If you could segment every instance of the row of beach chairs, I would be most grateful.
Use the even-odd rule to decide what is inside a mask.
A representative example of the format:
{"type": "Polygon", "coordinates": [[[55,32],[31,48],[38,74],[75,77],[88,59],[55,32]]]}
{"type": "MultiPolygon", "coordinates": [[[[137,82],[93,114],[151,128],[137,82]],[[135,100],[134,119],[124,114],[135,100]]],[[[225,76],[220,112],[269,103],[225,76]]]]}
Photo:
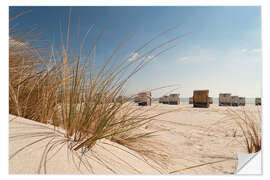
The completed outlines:
{"type": "MultiPolygon", "coordinates": [[[[203,107],[208,108],[210,104],[213,104],[213,98],[209,96],[209,90],[194,90],[193,93],[193,97],[189,97],[189,104],[193,104],[193,107],[203,107]]],[[[233,96],[229,93],[220,93],[219,96],[219,106],[245,106],[246,102],[245,97],[233,96]]],[[[141,92],[135,97],[134,102],[139,104],[137,105],[141,106],[146,106],[150,105],[151,107],[151,92],[141,92]]],[[[159,103],[166,104],[176,105],[180,104],[180,94],[171,94],[168,96],[166,95],[159,98],[159,103]]],[[[261,105],[261,98],[255,98],[255,105],[261,105]]]]}

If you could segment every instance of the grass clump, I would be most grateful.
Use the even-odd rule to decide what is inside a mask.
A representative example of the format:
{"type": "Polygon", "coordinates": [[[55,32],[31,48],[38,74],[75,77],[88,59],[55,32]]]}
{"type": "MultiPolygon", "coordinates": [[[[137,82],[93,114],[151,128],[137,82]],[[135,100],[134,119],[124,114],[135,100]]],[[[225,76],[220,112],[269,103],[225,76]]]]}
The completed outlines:
{"type": "MultiPolygon", "coordinates": [[[[231,119],[235,122],[238,128],[238,131],[241,133],[242,137],[240,142],[245,148],[248,153],[255,153],[261,150],[261,108],[251,109],[244,108],[240,109],[236,109],[228,108],[226,111],[226,116],[231,119]]],[[[236,136],[236,131],[235,129],[234,136],[235,138],[236,136]]]]}
{"type": "MultiPolygon", "coordinates": [[[[85,57],[81,54],[85,45],[85,41],[93,26],[87,31],[77,54],[70,51],[69,45],[73,42],[70,41],[70,14],[66,37],[66,41],[61,48],[61,53],[56,53],[53,47],[45,56],[41,55],[41,51],[32,44],[34,38],[37,33],[29,32],[20,35],[16,29],[10,28],[9,41],[9,113],[15,115],[37,121],[43,123],[61,127],[65,130],[64,138],[68,140],[70,150],[74,151],[78,151],[84,154],[94,147],[97,141],[105,138],[125,146],[139,153],[145,158],[154,161],[159,165],[163,165],[167,158],[166,151],[156,152],[159,146],[159,144],[150,140],[154,132],[144,132],[139,129],[143,126],[164,113],[158,113],[154,115],[149,115],[148,111],[136,106],[129,102],[124,103],[115,103],[117,97],[123,96],[124,88],[129,79],[136,73],[158,56],[175,46],[165,47],[169,44],[173,42],[182,36],[177,37],[163,42],[149,50],[144,50],[154,41],[175,28],[168,29],[147,41],[140,47],[133,52],[140,55],[131,61],[132,55],[121,60],[116,61],[114,57],[119,51],[129,40],[129,38],[121,42],[98,69],[95,65],[95,60],[92,55],[97,45],[99,40],[104,32],[102,31],[96,40],[88,50],[89,54],[85,57]]],[[[15,18],[10,18],[10,26],[18,16],[15,18]]]]}

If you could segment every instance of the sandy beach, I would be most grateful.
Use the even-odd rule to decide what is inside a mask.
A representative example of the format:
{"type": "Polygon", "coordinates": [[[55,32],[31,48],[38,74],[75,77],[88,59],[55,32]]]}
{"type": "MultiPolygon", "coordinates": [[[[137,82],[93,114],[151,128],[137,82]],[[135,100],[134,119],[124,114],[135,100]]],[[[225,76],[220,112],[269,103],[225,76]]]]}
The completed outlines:
{"type": "Polygon", "coordinates": [[[168,154],[166,168],[160,168],[154,162],[148,161],[148,165],[139,154],[119,144],[106,139],[101,140],[89,151],[88,151],[81,161],[80,157],[80,153],[69,151],[64,139],[64,132],[59,128],[55,132],[53,126],[43,124],[22,118],[10,115],[9,120],[9,174],[34,174],[38,173],[59,174],[87,174],[91,173],[98,174],[195,174],[232,174],[236,171],[237,165],[237,152],[246,152],[242,139],[243,135],[233,119],[226,118],[224,111],[229,108],[239,111],[244,108],[245,110],[254,114],[261,108],[252,104],[248,104],[244,107],[221,107],[214,103],[208,108],[193,108],[192,104],[182,103],[179,105],[169,105],[161,104],[154,102],[152,106],[142,107],[142,110],[149,109],[148,113],[166,112],[173,109],[174,112],[160,116],[143,127],[146,131],[157,131],[153,138],[165,146],[163,148],[168,154]],[[60,145],[51,148],[51,152],[47,156],[44,150],[50,148],[51,141],[60,145]],[[44,161],[44,157],[47,157],[47,161],[44,161]],[[33,143],[38,140],[38,143],[33,143]],[[23,147],[29,144],[26,148],[23,147]]]}
{"type": "Polygon", "coordinates": [[[261,27],[261,7],[231,6],[163,6],[100,6],[9,6],[8,56],[9,82],[9,174],[167,174],[237,174],[239,152],[252,154],[261,151],[262,143],[262,70],[261,27]]]}

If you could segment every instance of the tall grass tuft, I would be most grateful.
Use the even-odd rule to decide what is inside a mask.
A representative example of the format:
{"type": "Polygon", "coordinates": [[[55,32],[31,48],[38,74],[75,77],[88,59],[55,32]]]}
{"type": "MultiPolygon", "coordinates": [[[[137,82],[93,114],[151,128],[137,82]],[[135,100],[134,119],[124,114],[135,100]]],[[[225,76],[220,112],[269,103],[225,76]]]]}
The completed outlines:
{"type": "MultiPolygon", "coordinates": [[[[70,52],[70,22],[71,10],[70,12],[65,44],[62,45],[60,55],[58,55],[52,47],[49,53],[44,56],[40,54],[40,49],[36,48],[32,43],[38,33],[32,31],[22,34],[18,33],[15,28],[10,28],[9,41],[9,113],[43,123],[61,127],[65,130],[64,138],[69,140],[69,146],[72,151],[79,151],[83,154],[91,149],[95,145],[97,141],[106,138],[125,146],[132,150],[136,151],[144,157],[156,162],[160,166],[164,165],[167,160],[167,156],[165,151],[158,151],[160,144],[150,139],[154,132],[146,132],[139,129],[144,126],[156,117],[169,112],[149,114],[147,108],[146,111],[130,102],[122,103],[115,102],[116,98],[123,95],[125,85],[132,76],[157,57],[175,46],[165,47],[183,36],[179,36],[169,40],[165,41],[154,47],[149,47],[152,42],[175,29],[175,27],[162,32],[143,44],[132,52],[139,54],[136,58],[131,61],[132,55],[120,60],[115,60],[115,56],[124,45],[128,43],[130,39],[133,35],[120,43],[109,57],[105,60],[101,67],[96,68],[93,53],[98,44],[98,42],[104,32],[102,31],[96,40],[88,50],[89,53],[85,58],[82,53],[87,36],[92,30],[93,26],[90,27],[81,43],[78,53],[70,52]]],[[[10,25],[15,20],[22,17],[17,16],[14,18],[10,18],[10,25]]]]}
{"type": "MultiPolygon", "coordinates": [[[[240,132],[242,136],[242,140],[239,142],[243,144],[245,148],[248,153],[255,153],[261,150],[261,109],[259,108],[255,109],[246,109],[248,108],[236,109],[228,108],[226,111],[226,116],[234,120],[234,121],[237,125],[240,132]]],[[[234,136],[236,136],[236,132],[235,131],[234,136]]]]}

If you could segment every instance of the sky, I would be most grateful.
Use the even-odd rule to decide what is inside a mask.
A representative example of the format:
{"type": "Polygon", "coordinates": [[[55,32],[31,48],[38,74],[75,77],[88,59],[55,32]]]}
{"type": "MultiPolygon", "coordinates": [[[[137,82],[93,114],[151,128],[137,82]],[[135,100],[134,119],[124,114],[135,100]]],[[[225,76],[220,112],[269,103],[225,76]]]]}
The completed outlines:
{"type": "MultiPolygon", "coordinates": [[[[164,49],[176,45],[173,49],[161,54],[131,78],[126,87],[126,94],[132,94],[144,90],[152,89],[170,85],[175,86],[152,91],[154,98],[170,93],[180,93],[180,97],[190,97],[195,89],[209,89],[210,96],[217,97],[219,93],[226,93],[253,98],[261,96],[262,86],[261,22],[261,8],[254,6],[230,6],[224,7],[220,6],[198,7],[180,6],[178,7],[72,7],[71,12],[70,49],[78,49],[86,32],[93,24],[93,28],[87,37],[84,47],[84,54],[90,48],[100,32],[106,30],[96,47],[95,57],[98,64],[102,64],[106,58],[110,56],[115,49],[122,41],[132,37],[119,52],[115,58],[123,58],[132,55],[136,58],[146,51],[157,46],[163,42],[179,36],[182,37],[163,47],[164,49]],[[134,53],[134,51],[156,35],[176,25],[179,26],[153,42],[142,52],[134,53]]],[[[46,40],[47,44],[58,47],[62,44],[61,33],[66,34],[68,19],[70,7],[10,7],[10,18],[24,10],[29,12],[18,19],[17,27],[36,27],[44,32],[40,38],[46,40]]],[[[156,51],[151,57],[160,51],[156,51]]],[[[62,39],[65,41],[65,34],[62,39]]]]}

